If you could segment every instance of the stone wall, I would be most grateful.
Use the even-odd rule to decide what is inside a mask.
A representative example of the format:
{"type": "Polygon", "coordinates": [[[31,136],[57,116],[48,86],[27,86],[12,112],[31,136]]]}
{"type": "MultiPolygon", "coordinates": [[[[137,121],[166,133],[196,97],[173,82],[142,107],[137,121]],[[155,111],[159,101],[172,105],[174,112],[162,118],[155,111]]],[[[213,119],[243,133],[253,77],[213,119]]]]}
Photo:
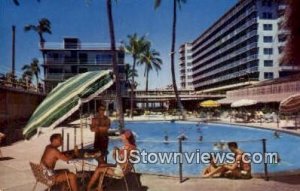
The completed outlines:
{"type": "Polygon", "coordinates": [[[45,97],[45,95],[34,92],[26,91],[10,87],[0,87],[0,131],[5,133],[7,136],[4,143],[11,143],[16,141],[22,138],[22,134],[21,132],[22,128],[26,125],[26,123],[36,108],[41,102],[45,97]]]}

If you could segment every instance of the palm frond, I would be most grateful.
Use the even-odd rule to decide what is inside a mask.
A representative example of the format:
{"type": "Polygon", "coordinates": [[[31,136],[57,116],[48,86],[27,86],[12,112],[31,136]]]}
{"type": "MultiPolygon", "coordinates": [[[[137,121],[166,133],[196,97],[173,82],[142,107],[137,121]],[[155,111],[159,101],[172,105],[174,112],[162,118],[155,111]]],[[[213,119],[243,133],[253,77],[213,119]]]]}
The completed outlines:
{"type": "Polygon", "coordinates": [[[33,31],[37,31],[38,30],[36,26],[34,25],[28,24],[30,25],[26,25],[24,28],[24,31],[27,32],[33,30],[33,31]]]}
{"type": "Polygon", "coordinates": [[[13,3],[17,6],[21,5],[20,4],[18,0],[13,0],[13,3]]]}

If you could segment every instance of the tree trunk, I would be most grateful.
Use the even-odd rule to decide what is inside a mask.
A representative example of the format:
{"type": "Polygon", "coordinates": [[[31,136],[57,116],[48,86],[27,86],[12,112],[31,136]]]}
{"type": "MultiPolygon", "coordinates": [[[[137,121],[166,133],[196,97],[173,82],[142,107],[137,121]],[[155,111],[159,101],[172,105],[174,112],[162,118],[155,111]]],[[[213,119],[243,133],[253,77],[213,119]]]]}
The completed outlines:
{"type": "Polygon", "coordinates": [[[124,128],[124,118],[123,107],[121,91],[121,86],[120,82],[119,75],[117,60],[116,48],[115,43],[115,39],[114,26],[112,12],[112,7],[111,0],[107,0],[106,2],[107,8],[107,13],[109,25],[109,30],[111,43],[112,55],[113,53],[112,57],[113,71],[115,76],[116,92],[116,100],[117,108],[119,116],[119,127],[120,129],[124,128]]]}
{"type": "Polygon", "coordinates": [[[171,54],[171,68],[172,80],[175,96],[176,97],[177,105],[181,113],[183,119],[185,120],[186,118],[186,114],[185,109],[184,109],[179,96],[176,82],[175,69],[174,57],[175,55],[176,31],[177,7],[177,0],[173,0],[174,4],[173,5],[173,20],[172,33],[172,37],[171,54]]]}
{"type": "MultiPolygon", "coordinates": [[[[149,69],[148,71],[146,67],[146,81],[145,92],[147,96],[148,90],[148,83],[149,73],[149,69]]],[[[146,97],[146,110],[148,110],[149,105],[148,104],[148,100],[146,97]]]]}
{"type": "Polygon", "coordinates": [[[130,105],[130,118],[133,118],[134,102],[134,76],[135,78],[134,74],[136,63],[136,59],[137,58],[133,57],[133,61],[132,74],[132,82],[130,84],[131,90],[130,105]]]}
{"type": "Polygon", "coordinates": [[[37,88],[37,92],[39,92],[39,79],[38,75],[35,75],[37,83],[36,88],[37,88]]]}

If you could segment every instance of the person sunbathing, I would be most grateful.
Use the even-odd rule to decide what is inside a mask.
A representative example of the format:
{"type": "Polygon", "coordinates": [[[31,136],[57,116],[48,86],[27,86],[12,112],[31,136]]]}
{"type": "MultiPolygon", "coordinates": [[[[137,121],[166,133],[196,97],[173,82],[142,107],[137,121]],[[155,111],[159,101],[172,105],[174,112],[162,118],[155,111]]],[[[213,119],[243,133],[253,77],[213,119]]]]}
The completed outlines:
{"type": "Polygon", "coordinates": [[[104,164],[98,165],[98,166],[91,178],[87,186],[87,191],[90,191],[97,180],[99,179],[100,175],[104,175],[105,173],[112,176],[122,176],[124,171],[125,172],[130,171],[131,169],[131,165],[129,165],[130,161],[129,162],[131,150],[132,151],[137,149],[136,148],[135,139],[133,134],[130,130],[126,130],[121,133],[120,137],[124,145],[122,148],[115,148],[113,152],[113,158],[117,161],[123,161],[121,162],[117,162],[117,164],[116,165],[112,164],[104,164]]]}
{"type": "MultiPolygon", "coordinates": [[[[202,173],[202,177],[205,177],[212,172],[214,172],[218,167],[218,165],[216,164],[214,156],[211,154],[209,160],[210,162],[209,166],[208,166],[204,169],[202,173]]],[[[214,177],[219,177],[220,175],[220,173],[217,173],[212,176],[214,177]]]]}
{"type": "Polygon", "coordinates": [[[247,179],[251,178],[251,165],[248,160],[246,156],[244,156],[244,152],[238,148],[238,146],[236,142],[229,142],[228,144],[228,148],[233,152],[235,156],[235,160],[234,163],[230,164],[225,164],[221,165],[215,169],[208,173],[204,176],[202,177],[212,177],[216,174],[219,174],[220,172],[220,176],[223,176],[233,178],[240,178],[247,179]]]}
{"type": "Polygon", "coordinates": [[[57,183],[61,183],[66,181],[69,180],[72,191],[77,191],[78,189],[77,183],[76,180],[77,178],[75,174],[70,172],[66,170],[54,170],[56,163],[59,160],[68,161],[72,158],[65,155],[57,149],[63,144],[63,140],[61,134],[52,134],[50,138],[50,144],[46,146],[40,162],[46,169],[45,174],[46,172],[48,176],[53,178],[56,184],[57,183]]]}

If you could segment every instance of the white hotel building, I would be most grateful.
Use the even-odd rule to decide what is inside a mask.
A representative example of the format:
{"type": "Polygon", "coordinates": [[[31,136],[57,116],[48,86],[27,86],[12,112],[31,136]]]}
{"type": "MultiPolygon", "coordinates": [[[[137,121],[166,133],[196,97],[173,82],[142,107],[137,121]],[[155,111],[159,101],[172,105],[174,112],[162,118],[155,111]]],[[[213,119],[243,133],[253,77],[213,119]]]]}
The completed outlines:
{"type": "Polygon", "coordinates": [[[196,91],[205,92],[220,92],[245,86],[263,80],[287,76],[296,72],[296,69],[288,65],[283,65],[280,61],[281,55],[288,32],[282,28],[283,16],[286,6],[284,3],[278,0],[240,0],[208,29],[190,44],[192,57],[187,60],[183,60],[187,51],[186,48],[187,44],[182,45],[179,50],[180,54],[180,76],[182,87],[186,87],[188,75],[187,70],[187,63],[191,63],[193,87],[196,91]]]}

